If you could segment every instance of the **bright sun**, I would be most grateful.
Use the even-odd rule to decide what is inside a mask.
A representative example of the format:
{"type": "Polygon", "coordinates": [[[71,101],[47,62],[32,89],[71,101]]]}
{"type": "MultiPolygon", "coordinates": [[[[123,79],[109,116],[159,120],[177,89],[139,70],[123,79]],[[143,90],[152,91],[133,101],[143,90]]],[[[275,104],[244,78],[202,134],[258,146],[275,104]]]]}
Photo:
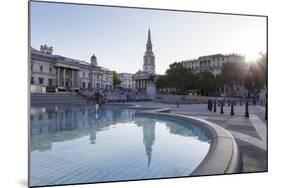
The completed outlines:
{"type": "Polygon", "coordinates": [[[246,62],[253,62],[257,60],[259,57],[260,59],[260,52],[249,52],[245,54],[246,62]]]}

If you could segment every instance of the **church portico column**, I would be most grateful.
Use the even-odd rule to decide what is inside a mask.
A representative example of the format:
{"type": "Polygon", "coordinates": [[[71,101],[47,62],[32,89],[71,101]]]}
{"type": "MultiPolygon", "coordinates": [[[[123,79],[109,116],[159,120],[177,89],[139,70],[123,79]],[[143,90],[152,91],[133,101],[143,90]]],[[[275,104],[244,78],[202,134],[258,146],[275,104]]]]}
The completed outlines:
{"type": "Polygon", "coordinates": [[[58,67],[57,70],[57,87],[61,86],[60,85],[60,67],[58,67]]]}
{"type": "Polygon", "coordinates": [[[65,88],[66,84],[66,69],[64,67],[63,72],[63,85],[65,88]]]}
{"type": "Polygon", "coordinates": [[[76,74],[76,83],[75,83],[77,88],[79,88],[79,71],[77,69],[76,74]]]}
{"type": "Polygon", "coordinates": [[[74,87],[74,70],[72,68],[72,72],[71,77],[72,77],[71,86],[74,87]]]}
{"type": "Polygon", "coordinates": [[[144,83],[144,91],[146,91],[147,84],[147,80],[145,78],[144,83]]]}

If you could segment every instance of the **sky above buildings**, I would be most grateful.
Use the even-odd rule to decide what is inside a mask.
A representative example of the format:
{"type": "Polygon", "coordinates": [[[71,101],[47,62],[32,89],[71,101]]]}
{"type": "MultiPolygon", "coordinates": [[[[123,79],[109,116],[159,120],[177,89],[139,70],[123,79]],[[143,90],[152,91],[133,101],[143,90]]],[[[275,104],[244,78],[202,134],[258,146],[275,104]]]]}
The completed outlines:
{"type": "Polygon", "coordinates": [[[55,54],[90,62],[90,57],[95,54],[99,65],[120,72],[125,72],[134,73],[142,68],[144,54],[146,46],[148,28],[151,28],[151,37],[155,56],[156,70],[156,74],[163,74],[172,62],[198,58],[200,56],[220,53],[224,54],[237,53],[246,56],[246,60],[252,60],[256,58],[259,52],[266,52],[266,17],[260,17],[229,15],[209,14],[186,12],[123,8],[62,4],[31,2],[31,12],[30,16],[31,24],[31,46],[37,49],[44,44],[52,46],[55,54]]]}

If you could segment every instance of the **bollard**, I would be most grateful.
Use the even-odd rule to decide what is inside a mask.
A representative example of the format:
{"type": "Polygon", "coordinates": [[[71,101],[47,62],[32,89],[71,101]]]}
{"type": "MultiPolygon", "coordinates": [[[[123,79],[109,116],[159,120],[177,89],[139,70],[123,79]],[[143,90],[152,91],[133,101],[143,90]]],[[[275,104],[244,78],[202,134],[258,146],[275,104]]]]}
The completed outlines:
{"type": "Polygon", "coordinates": [[[220,106],[220,113],[223,114],[224,113],[223,109],[224,103],[223,101],[220,106]]]}
{"type": "Polygon", "coordinates": [[[231,102],[231,111],[230,115],[233,116],[234,114],[234,104],[235,103],[231,102]]]}
{"type": "Polygon", "coordinates": [[[210,111],[212,112],[213,105],[213,101],[211,99],[210,101],[210,111]]]}
{"type": "Polygon", "coordinates": [[[210,100],[208,100],[207,103],[207,109],[210,110],[210,100]]]}
{"type": "Polygon", "coordinates": [[[214,105],[213,112],[217,113],[216,112],[216,100],[214,100],[214,105]]]}
{"type": "Polygon", "coordinates": [[[263,119],[267,120],[268,118],[268,106],[266,101],[265,106],[265,118],[263,119]]]}
{"type": "Polygon", "coordinates": [[[246,101],[245,110],[245,117],[249,118],[248,104],[248,101],[246,101]]]}

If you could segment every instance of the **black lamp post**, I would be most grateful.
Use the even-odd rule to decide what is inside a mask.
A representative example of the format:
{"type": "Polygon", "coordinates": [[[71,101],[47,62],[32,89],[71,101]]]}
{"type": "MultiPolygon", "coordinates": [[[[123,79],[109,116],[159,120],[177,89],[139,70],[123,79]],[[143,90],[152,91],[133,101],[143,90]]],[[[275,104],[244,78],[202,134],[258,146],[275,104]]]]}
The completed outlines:
{"type": "Polygon", "coordinates": [[[231,111],[230,115],[233,116],[234,114],[234,104],[232,100],[231,105],[231,111]]]}
{"type": "Polygon", "coordinates": [[[222,100],[220,107],[222,107],[220,109],[220,113],[223,114],[224,113],[223,109],[224,103],[222,100]]]}
{"type": "Polygon", "coordinates": [[[214,100],[214,107],[213,112],[217,113],[216,112],[216,100],[214,100]]]}
{"type": "Polygon", "coordinates": [[[248,118],[249,118],[248,104],[248,101],[246,101],[245,110],[245,117],[248,118]]]}

